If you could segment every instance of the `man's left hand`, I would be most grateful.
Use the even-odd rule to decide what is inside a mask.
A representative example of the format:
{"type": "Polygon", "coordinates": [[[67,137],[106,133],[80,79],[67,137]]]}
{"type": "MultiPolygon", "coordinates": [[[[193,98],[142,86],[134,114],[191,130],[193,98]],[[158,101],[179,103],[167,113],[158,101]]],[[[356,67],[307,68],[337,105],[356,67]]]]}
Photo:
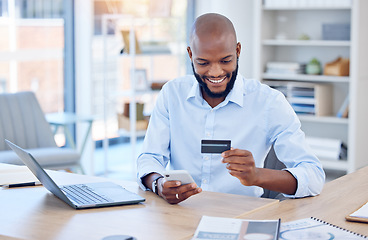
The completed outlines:
{"type": "Polygon", "coordinates": [[[258,168],[255,167],[255,162],[252,153],[246,150],[238,149],[232,149],[222,153],[223,158],[221,162],[226,163],[226,167],[231,175],[239,179],[243,185],[250,186],[257,185],[259,174],[258,168]]]}

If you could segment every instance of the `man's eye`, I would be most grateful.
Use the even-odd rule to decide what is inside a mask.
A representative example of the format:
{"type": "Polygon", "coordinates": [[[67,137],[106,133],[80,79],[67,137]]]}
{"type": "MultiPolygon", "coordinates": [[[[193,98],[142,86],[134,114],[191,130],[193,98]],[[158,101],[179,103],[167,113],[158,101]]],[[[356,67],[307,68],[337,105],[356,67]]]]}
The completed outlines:
{"type": "Polygon", "coordinates": [[[225,64],[230,63],[232,61],[230,60],[222,60],[221,62],[225,64]]]}
{"type": "Polygon", "coordinates": [[[208,65],[208,63],[206,62],[197,62],[198,65],[203,66],[208,65]]]}

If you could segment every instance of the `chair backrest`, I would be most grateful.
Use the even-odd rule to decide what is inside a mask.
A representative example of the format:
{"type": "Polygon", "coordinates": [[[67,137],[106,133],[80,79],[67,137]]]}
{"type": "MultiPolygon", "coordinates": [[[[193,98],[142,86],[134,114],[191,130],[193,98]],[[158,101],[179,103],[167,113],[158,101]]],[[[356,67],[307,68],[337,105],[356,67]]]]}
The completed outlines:
{"type": "MultiPolygon", "coordinates": [[[[264,168],[280,170],[285,168],[285,165],[278,159],[274,150],[273,145],[265,159],[264,166],[264,168]]],[[[281,199],[285,199],[285,197],[279,192],[273,191],[267,190],[269,189],[264,189],[264,194],[261,196],[264,198],[281,199]]]]}
{"type": "Polygon", "coordinates": [[[21,147],[26,149],[39,148],[56,147],[56,145],[52,131],[50,126],[46,119],[44,114],[34,93],[32,92],[20,92],[16,93],[10,93],[0,94],[0,151],[6,150],[10,150],[3,139],[7,139],[15,143],[21,147]]]}

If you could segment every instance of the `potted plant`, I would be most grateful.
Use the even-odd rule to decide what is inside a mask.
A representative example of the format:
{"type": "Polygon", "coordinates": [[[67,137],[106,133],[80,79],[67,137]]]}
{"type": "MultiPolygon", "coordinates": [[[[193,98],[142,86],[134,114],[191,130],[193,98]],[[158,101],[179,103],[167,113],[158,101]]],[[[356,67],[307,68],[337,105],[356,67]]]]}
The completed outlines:
{"type": "Polygon", "coordinates": [[[307,64],[306,68],[306,72],[307,74],[311,74],[316,75],[321,74],[321,65],[319,61],[317,60],[319,59],[314,58],[307,64]]]}

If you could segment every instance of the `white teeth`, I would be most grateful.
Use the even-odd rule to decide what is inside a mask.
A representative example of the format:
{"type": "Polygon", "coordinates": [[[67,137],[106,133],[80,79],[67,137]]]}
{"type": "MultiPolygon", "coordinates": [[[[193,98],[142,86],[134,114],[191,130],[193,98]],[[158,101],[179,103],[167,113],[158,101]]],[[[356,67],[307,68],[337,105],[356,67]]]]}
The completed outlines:
{"type": "Polygon", "coordinates": [[[220,83],[225,80],[225,77],[219,80],[214,80],[207,78],[210,82],[215,83],[215,84],[220,83]]]}

